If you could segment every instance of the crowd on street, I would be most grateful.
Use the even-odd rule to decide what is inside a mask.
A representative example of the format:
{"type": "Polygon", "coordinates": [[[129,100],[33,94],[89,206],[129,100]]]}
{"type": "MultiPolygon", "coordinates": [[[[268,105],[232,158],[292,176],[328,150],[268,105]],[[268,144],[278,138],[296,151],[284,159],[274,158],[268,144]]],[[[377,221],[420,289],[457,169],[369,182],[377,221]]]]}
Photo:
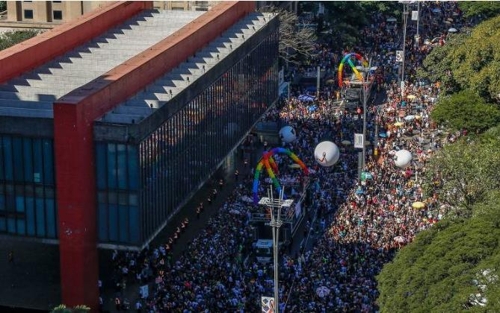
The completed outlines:
{"type": "MultiPolygon", "coordinates": [[[[386,16],[378,14],[370,26],[363,30],[368,47],[356,47],[357,52],[371,57],[381,78],[373,92],[373,99],[385,98],[375,106],[371,102],[366,112],[370,140],[376,144],[368,149],[363,179],[358,178],[358,151],[351,145],[355,134],[362,130],[362,114],[342,109],[338,104],[336,85],[324,85],[319,98],[309,101],[298,100],[305,91],[302,87],[293,90],[290,97],[266,114],[265,119],[292,126],[297,131],[297,140],[282,144],[297,155],[311,170],[310,180],[313,192],[313,216],[308,216],[306,223],[313,243],[309,249],[305,246],[293,253],[286,249],[281,249],[280,276],[280,307],[288,312],[376,312],[378,295],[375,277],[384,265],[392,259],[396,251],[411,241],[418,232],[432,226],[446,214],[448,207],[440,205],[437,197],[425,195],[421,184],[428,160],[438,148],[462,134],[446,134],[431,121],[429,115],[440,93],[439,81],[423,85],[416,79],[416,70],[432,47],[422,41],[415,41],[415,29],[409,27],[406,44],[405,89],[393,78],[401,75],[393,51],[401,46],[394,37],[401,33],[400,26],[387,26],[386,16]],[[319,166],[313,152],[317,144],[325,140],[336,142],[341,152],[339,163],[330,168],[319,166]],[[402,148],[413,153],[412,163],[404,169],[394,165],[394,154],[402,148]],[[416,201],[425,204],[415,208],[416,201]]],[[[115,252],[112,260],[115,270],[117,310],[121,310],[122,292],[128,283],[150,286],[148,293],[132,304],[140,312],[260,312],[261,296],[273,296],[273,267],[246,257],[251,253],[254,237],[250,221],[251,214],[263,209],[246,200],[252,197],[252,176],[242,172],[233,193],[181,256],[174,260],[169,252],[176,240],[138,252],[115,252]]],[[[447,33],[446,18],[461,18],[455,2],[424,2],[422,7],[420,38],[441,38],[444,45],[447,33]]],[[[332,72],[345,51],[338,51],[328,43],[317,43],[318,57],[297,70],[297,75],[320,66],[332,72]]],[[[285,165],[288,158],[277,156],[281,177],[292,177],[301,171],[285,165]]],[[[267,185],[261,183],[259,193],[264,195],[267,185]]],[[[179,235],[184,231],[180,224],[179,235]]]]}

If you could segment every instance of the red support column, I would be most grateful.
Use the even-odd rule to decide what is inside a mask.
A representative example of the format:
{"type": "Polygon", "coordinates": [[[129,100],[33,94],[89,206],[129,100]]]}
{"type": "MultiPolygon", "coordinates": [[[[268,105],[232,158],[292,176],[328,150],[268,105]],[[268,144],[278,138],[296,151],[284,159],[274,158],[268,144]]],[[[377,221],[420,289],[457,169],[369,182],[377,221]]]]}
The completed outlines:
{"type": "Polygon", "coordinates": [[[96,195],[92,122],[88,120],[89,116],[85,112],[85,107],[80,103],[59,103],[54,103],[54,138],[58,217],[58,222],[62,302],[67,306],[86,305],[92,308],[92,312],[97,312],[99,304],[98,275],[97,228],[96,207],[96,195]]]}

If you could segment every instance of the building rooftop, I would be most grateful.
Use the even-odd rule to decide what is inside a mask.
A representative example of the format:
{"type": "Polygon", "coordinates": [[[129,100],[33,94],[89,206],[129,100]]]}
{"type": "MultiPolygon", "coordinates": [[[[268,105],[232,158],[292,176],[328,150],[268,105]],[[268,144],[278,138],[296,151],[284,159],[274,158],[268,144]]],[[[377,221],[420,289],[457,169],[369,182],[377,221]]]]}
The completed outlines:
{"type": "MultiPolygon", "coordinates": [[[[31,71],[23,74],[0,85],[0,116],[53,119],[53,102],[74,90],[94,80],[133,57],[153,46],[205,13],[204,11],[155,10],[142,12],[115,28],[31,71]]],[[[195,55],[158,79],[131,98],[121,104],[98,120],[103,123],[120,124],[131,124],[138,123],[149,116],[181,92],[193,82],[249,38],[274,17],[255,12],[247,16],[227,30],[195,55]]]]}
{"type": "Polygon", "coordinates": [[[221,60],[228,56],[229,54],[248,39],[268,22],[272,19],[260,13],[255,12],[247,16],[224,32],[220,36],[177,67],[168,72],[138,93],[133,97],[122,103],[102,117],[99,121],[107,123],[120,124],[131,124],[138,123],[152,114],[175,97],[201,76],[207,72],[221,60]]]}
{"type": "Polygon", "coordinates": [[[122,24],[109,30],[96,38],[37,68],[0,85],[0,116],[10,116],[44,118],[53,118],[52,105],[54,101],[75,89],[97,78],[136,55],[161,41],[206,12],[199,11],[145,10],[122,24]]]}

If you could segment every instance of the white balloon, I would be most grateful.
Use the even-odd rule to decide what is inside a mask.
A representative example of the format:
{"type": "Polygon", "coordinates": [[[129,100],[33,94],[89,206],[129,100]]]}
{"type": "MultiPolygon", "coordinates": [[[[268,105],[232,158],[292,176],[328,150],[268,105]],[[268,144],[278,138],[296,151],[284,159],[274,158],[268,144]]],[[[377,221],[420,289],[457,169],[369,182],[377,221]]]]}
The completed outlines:
{"type": "Polygon", "coordinates": [[[282,140],[287,143],[293,142],[296,138],[296,133],[294,129],[290,126],[285,126],[281,128],[279,132],[279,135],[282,140]]]}
{"type": "Polygon", "coordinates": [[[316,160],[320,165],[325,167],[329,167],[333,165],[338,161],[340,156],[340,152],[338,146],[334,143],[330,141],[323,141],[318,144],[315,149],[314,154],[316,160]]]}
{"type": "Polygon", "coordinates": [[[410,163],[412,159],[412,155],[410,151],[406,150],[400,150],[395,153],[394,158],[395,165],[398,167],[403,168],[404,168],[411,164],[410,163]]]}

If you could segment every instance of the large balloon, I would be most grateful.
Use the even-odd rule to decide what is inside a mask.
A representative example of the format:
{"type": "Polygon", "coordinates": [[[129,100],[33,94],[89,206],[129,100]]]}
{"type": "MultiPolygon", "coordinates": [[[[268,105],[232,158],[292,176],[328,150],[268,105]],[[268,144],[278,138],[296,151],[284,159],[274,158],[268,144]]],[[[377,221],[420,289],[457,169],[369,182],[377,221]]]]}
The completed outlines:
{"type": "Polygon", "coordinates": [[[325,167],[329,167],[335,164],[339,160],[340,154],[339,149],[336,144],[330,141],[323,141],[318,144],[315,149],[314,154],[316,160],[320,165],[325,167]]]}
{"type": "Polygon", "coordinates": [[[406,150],[400,150],[395,153],[394,158],[395,165],[398,167],[403,168],[404,168],[411,164],[410,163],[412,159],[412,155],[410,151],[406,150]]]}
{"type": "Polygon", "coordinates": [[[280,129],[279,134],[280,138],[286,143],[288,143],[293,142],[296,138],[296,133],[294,129],[290,126],[284,126],[284,127],[280,129]]]}

